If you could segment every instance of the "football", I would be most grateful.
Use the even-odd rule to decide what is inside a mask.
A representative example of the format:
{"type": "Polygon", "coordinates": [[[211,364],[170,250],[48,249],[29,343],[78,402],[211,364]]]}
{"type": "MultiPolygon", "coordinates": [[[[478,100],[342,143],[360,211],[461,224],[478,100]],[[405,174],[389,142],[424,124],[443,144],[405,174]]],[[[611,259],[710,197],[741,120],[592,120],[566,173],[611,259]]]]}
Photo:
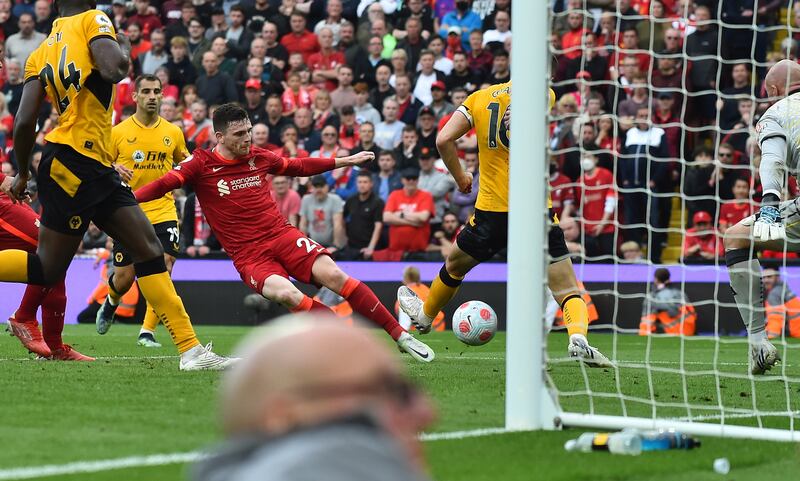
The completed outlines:
{"type": "Polygon", "coordinates": [[[453,316],[452,321],[452,329],[456,337],[465,344],[476,346],[482,345],[488,343],[495,335],[497,328],[497,317],[495,311],[487,304],[481,301],[473,300],[464,303],[458,307],[453,316]]]}

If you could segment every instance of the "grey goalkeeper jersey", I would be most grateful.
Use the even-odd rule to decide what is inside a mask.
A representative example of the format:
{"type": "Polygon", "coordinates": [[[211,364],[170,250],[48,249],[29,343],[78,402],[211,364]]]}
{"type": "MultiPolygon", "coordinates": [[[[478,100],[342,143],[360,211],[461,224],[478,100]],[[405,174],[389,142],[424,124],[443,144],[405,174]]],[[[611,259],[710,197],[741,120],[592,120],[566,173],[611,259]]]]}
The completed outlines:
{"type": "Polygon", "coordinates": [[[771,193],[776,194],[779,198],[783,196],[786,174],[797,176],[800,163],[800,92],[789,96],[779,101],[770,107],[761,118],[756,127],[759,145],[762,151],[762,157],[759,170],[764,194],[771,193]]]}

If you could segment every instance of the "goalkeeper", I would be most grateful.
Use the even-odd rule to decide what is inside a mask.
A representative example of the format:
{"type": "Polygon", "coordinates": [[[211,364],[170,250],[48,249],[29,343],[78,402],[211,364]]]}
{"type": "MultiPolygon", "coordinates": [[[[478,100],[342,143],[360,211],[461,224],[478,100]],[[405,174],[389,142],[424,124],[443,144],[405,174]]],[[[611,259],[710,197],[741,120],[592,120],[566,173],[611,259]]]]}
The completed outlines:
{"type": "Polygon", "coordinates": [[[789,251],[800,251],[800,198],[782,201],[787,173],[796,177],[800,168],[800,74],[800,64],[783,59],[769,70],[764,81],[768,97],[779,100],[768,109],[757,124],[758,141],[762,153],[759,171],[764,194],[761,207],[755,215],[746,218],[725,232],[725,256],[734,297],[749,334],[750,352],[750,369],[752,374],[763,374],[781,361],[778,351],[767,338],[761,270],[754,251],[764,249],[783,251],[785,241],[789,251]]]}

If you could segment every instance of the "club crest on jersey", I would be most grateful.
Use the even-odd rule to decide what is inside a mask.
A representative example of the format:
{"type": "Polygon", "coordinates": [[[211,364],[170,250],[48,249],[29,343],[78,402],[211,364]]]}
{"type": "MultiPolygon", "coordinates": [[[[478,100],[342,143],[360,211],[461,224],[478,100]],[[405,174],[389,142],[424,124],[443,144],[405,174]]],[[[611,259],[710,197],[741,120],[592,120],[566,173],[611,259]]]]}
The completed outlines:
{"type": "Polygon", "coordinates": [[[171,145],[172,141],[170,137],[166,136],[163,139],[164,145],[168,147],[171,145]]]}
{"type": "Polygon", "coordinates": [[[257,170],[257,168],[255,164],[255,158],[253,158],[248,161],[249,169],[250,170],[257,170]]]}
{"type": "Polygon", "coordinates": [[[136,150],[133,154],[132,157],[133,161],[139,163],[145,160],[145,156],[144,152],[140,150],[136,150]]]}

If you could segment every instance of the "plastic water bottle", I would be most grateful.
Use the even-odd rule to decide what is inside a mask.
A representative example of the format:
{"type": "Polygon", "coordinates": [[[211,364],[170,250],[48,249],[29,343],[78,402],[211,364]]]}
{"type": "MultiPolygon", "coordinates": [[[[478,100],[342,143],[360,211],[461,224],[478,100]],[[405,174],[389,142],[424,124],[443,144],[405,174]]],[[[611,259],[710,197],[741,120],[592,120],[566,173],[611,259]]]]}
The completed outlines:
{"type": "Polygon", "coordinates": [[[568,440],[564,446],[567,451],[580,452],[603,451],[607,451],[613,454],[634,455],[639,455],[642,450],[642,438],[638,433],[628,432],[620,432],[616,433],[584,433],[576,439],[568,440]]]}
{"type": "Polygon", "coordinates": [[[652,431],[646,431],[637,433],[642,437],[642,451],[653,451],[675,449],[693,449],[701,446],[701,442],[697,439],[693,438],[686,434],[672,430],[656,430],[652,431]]]}

